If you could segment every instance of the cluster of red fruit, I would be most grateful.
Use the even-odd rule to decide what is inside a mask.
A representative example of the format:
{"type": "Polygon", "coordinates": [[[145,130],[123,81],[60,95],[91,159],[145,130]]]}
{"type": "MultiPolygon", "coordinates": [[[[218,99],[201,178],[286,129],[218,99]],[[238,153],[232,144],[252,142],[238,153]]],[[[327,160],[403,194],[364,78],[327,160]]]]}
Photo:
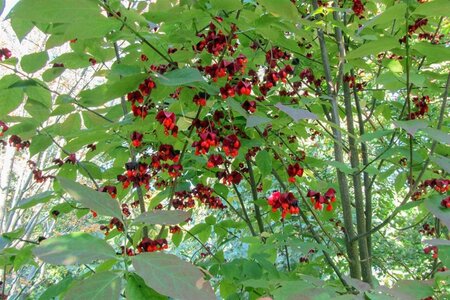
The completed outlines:
{"type": "Polygon", "coordinates": [[[419,118],[423,118],[428,111],[429,110],[428,103],[430,103],[430,99],[429,96],[423,96],[420,98],[416,96],[412,98],[414,104],[416,108],[416,111],[409,114],[408,119],[411,120],[419,118]]]}
{"type": "Polygon", "coordinates": [[[203,204],[212,209],[225,209],[226,207],[222,202],[218,196],[214,196],[213,193],[214,192],[212,188],[199,183],[190,191],[180,191],[175,193],[175,196],[172,202],[172,206],[176,209],[182,209],[191,208],[195,206],[195,200],[199,201],[203,204]]]}
{"type": "Polygon", "coordinates": [[[433,189],[438,192],[442,194],[448,191],[450,187],[450,179],[438,179],[434,178],[436,179],[428,179],[418,186],[418,190],[411,196],[411,199],[415,201],[416,200],[420,199],[421,196],[426,193],[428,187],[433,189]]]}
{"type": "Polygon", "coordinates": [[[418,18],[414,23],[414,24],[408,26],[408,33],[400,39],[399,40],[400,44],[405,43],[406,43],[407,34],[410,37],[420,28],[428,24],[428,19],[424,18],[418,18]]]}
{"type": "Polygon", "coordinates": [[[176,226],[170,226],[169,228],[169,232],[172,234],[177,234],[181,232],[181,228],[179,226],[175,225],[176,226]]]}
{"type": "Polygon", "coordinates": [[[161,251],[165,249],[168,249],[168,243],[166,239],[157,239],[153,240],[147,237],[144,237],[141,242],[137,245],[137,249],[139,253],[144,252],[150,252],[161,251]]]}
{"type": "Polygon", "coordinates": [[[241,53],[237,58],[233,60],[229,60],[223,59],[218,63],[214,63],[210,65],[204,67],[202,66],[198,66],[199,71],[203,71],[207,75],[215,82],[220,78],[227,77],[228,81],[232,80],[234,75],[244,75],[245,73],[246,65],[248,61],[246,57],[241,53]]]}
{"type": "Polygon", "coordinates": [[[117,195],[117,188],[114,186],[107,185],[102,187],[97,191],[101,192],[105,192],[109,194],[113,199],[115,199],[117,195]]]}
{"type": "Polygon", "coordinates": [[[432,252],[433,253],[432,256],[433,259],[437,259],[438,257],[438,248],[435,246],[429,246],[423,249],[423,250],[425,254],[428,254],[432,252]]]}
{"type": "Polygon", "coordinates": [[[2,61],[4,59],[9,59],[12,55],[12,54],[10,50],[6,48],[2,48],[1,50],[0,48],[0,61],[2,61]]]}
{"type": "Polygon", "coordinates": [[[281,218],[284,219],[288,213],[291,214],[297,214],[299,213],[298,200],[294,195],[292,192],[280,193],[282,192],[276,191],[269,196],[268,200],[268,204],[272,207],[272,211],[275,212],[279,209],[281,210],[281,218]]]}
{"type": "Polygon", "coordinates": [[[356,79],[355,76],[352,76],[348,74],[344,75],[344,82],[348,82],[349,83],[349,87],[352,88],[355,86],[358,91],[362,91],[364,88],[366,84],[367,83],[356,83],[356,79]]]}
{"type": "Polygon", "coordinates": [[[331,203],[335,202],[336,200],[335,194],[336,192],[333,188],[329,188],[325,193],[323,196],[320,192],[319,192],[311,190],[308,191],[307,196],[308,197],[310,198],[312,203],[313,203],[315,208],[322,211],[324,203],[326,206],[327,204],[326,210],[330,212],[333,208],[331,203]]]}
{"type": "Polygon", "coordinates": [[[360,19],[363,18],[363,15],[365,8],[361,1],[362,0],[353,0],[353,4],[352,9],[356,16],[358,16],[360,19]]]}
{"type": "Polygon", "coordinates": [[[426,223],[422,225],[422,229],[419,230],[419,234],[420,233],[424,235],[431,236],[435,235],[436,231],[435,227],[431,227],[428,223],[426,223]]]}
{"type": "Polygon", "coordinates": [[[194,103],[199,106],[206,106],[206,101],[209,97],[210,96],[206,93],[202,92],[201,93],[194,95],[193,100],[194,103]]]}
{"type": "Polygon", "coordinates": [[[156,120],[161,124],[164,126],[165,134],[169,136],[169,131],[171,131],[171,135],[175,137],[177,136],[178,132],[178,126],[176,126],[176,117],[174,113],[161,110],[156,116],[156,120]]]}
{"type": "Polygon", "coordinates": [[[206,166],[208,167],[206,168],[211,168],[216,167],[221,165],[225,162],[221,154],[211,154],[209,158],[206,166]]]}
{"type": "MultiPolygon", "coordinates": [[[[237,37],[235,33],[237,31],[237,27],[232,23],[230,31],[232,32],[227,36],[220,30],[216,31],[216,26],[211,22],[209,25],[209,29],[206,35],[202,33],[197,34],[198,37],[203,38],[195,47],[193,47],[195,51],[201,52],[206,49],[206,51],[215,56],[219,56],[223,52],[228,50],[232,54],[233,54],[238,43],[232,44],[233,39],[236,39],[237,37]]],[[[219,16],[214,19],[219,22],[222,22],[222,20],[219,16]]]]}
{"type": "Polygon", "coordinates": [[[144,80],[144,82],[140,84],[138,90],[131,92],[127,94],[127,99],[131,104],[131,108],[134,115],[143,119],[147,116],[149,107],[149,103],[144,103],[144,98],[150,95],[152,90],[156,87],[155,82],[150,78],[144,80]]]}
{"type": "Polygon", "coordinates": [[[122,183],[124,189],[128,188],[131,183],[133,183],[133,187],[138,187],[144,185],[147,190],[150,186],[150,181],[151,177],[148,172],[148,164],[140,162],[139,163],[131,162],[125,164],[126,171],[126,175],[118,175],[117,180],[122,183]]]}
{"type": "Polygon", "coordinates": [[[314,249],[310,249],[308,252],[308,254],[304,256],[302,256],[299,258],[299,262],[302,263],[308,263],[309,261],[309,257],[315,253],[317,251],[314,249]]]}
{"type": "Polygon", "coordinates": [[[340,220],[336,220],[333,218],[332,218],[328,220],[332,223],[334,223],[334,226],[340,231],[344,233],[345,233],[345,228],[340,220]]]}
{"type": "Polygon", "coordinates": [[[295,165],[290,164],[289,166],[288,164],[287,172],[289,176],[289,182],[293,183],[296,181],[295,176],[302,177],[304,170],[298,163],[293,164],[295,165]]]}
{"type": "Polygon", "coordinates": [[[48,179],[52,179],[55,177],[51,175],[43,175],[43,174],[42,170],[39,169],[34,161],[30,160],[28,160],[27,163],[30,169],[32,170],[33,178],[37,183],[42,183],[46,181],[48,179]]]}
{"type": "Polygon", "coordinates": [[[5,132],[10,128],[7,125],[7,124],[0,120],[0,126],[2,130],[0,132],[0,137],[4,135],[4,131],[5,132]]]}
{"type": "MultiPolygon", "coordinates": [[[[266,62],[269,66],[265,70],[264,77],[263,75],[264,82],[259,85],[259,91],[263,96],[267,96],[268,92],[278,84],[276,83],[280,81],[286,84],[288,75],[293,75],[294,71],[291,65],[287,64],[284,68],[277,67],[279,63],[285,64],[290,58],[290,54],[282,50],[278,47],[274,47],[265,53],[266,62]]],[[[253,77],[253,81],[255,84],[259,82],[256,72],[252,70],[249,74],[253,77]]],[[[260,98],[261,100],[264,98],[260,98]]]]}
{"type": "Polygon", "coordinates": [[[22,139],[17,135],[11,135],[9,139],[9,144],[10,146],[14,146],[18,151],[30,147],[30,142],[28,141],[22,141],[22,139]]]}
{"type": "MultiPolygon", "coordinates": [[[[211,147],[216,147],[222,144],[221,147],[224,152],[226,156],[236,157],[241,146],[241,143],[239,139],[236,134],[231,134],[222,138],[223,137],[219,137],[219,131],[215,127],[215,123],[208,120],[202,121],[198,120],[194,120],[192,125],[197,128],[197,133],[200,140],[193,142],[192,147],[195,147],[195,155],[206,154],[208,153],[211,147]]],[[[220,164],[220,158],[216,156],[212,159],[216,159],[218,160],[209,165],[211,166],[216,166],[220,164]]]]}
{"type": "Polygon", "coordinates": [[[418,37],[420,41],[421,40],[427,40],[431,42],[433,44],[439,44],[441,39],[446,35],[442,34],[435,34],[427,32],[422,32],[424,33],[419,33],[418,37]]]}
{"type": "Polygon", "coordinates": [[[172,145],[168,144],[161,144],[157,152],[151,156],[151,165],[154,169],[159,170],[161,170],[168,169],[170,165],[166,162],[171,160],[174,164],[178,163],[179,159],[179,155],[180,151],[179,150],[175,150],[172,145]],[[163,163],[160,162],[165,162],[163,163]]]}
{"type": "Polygon", "coordinates": [[[142,140],[144,135],[136,131],[135,131],[130,135],[131,143],[132,145],[137,148],[137,147],[141,146],[142,140]]]}
{"type": "Polygon", "coordinates": [[[441,201],[441,206],[447,209],[450,208],[450,196],[449,196],[445,198],[441,201]]]}
{"type": "MultiPolygon", "coordinates": [[[[108,235],[111,228],[112,230],[115,226],[119,232],[123,232],[124,228],[124,224],[116,217],[113,217],[110,221],[108,225],[102,225],[100,226],[100,230],[102,230],[106,232],[103,234],[108,235]]],[[[95,218],[96,214],[94,211],[94,216],[95,218]]]]}
{"type": "Polygon", "coordinates": [[[243,175],[239,172],[236,170],[231,171],[225,170],[224,171],[220,171],[216,173],[216,177],[220,180],[222,180],[222,183],[228,185],[235,185],[239,184],[242,180],[243,179],[243,175]]]}

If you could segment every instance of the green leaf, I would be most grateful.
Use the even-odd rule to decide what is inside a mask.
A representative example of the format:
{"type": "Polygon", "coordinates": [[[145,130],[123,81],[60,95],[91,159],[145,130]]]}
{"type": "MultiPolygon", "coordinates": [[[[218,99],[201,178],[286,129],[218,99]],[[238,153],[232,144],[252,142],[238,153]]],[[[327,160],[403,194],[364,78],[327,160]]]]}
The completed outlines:
{"type": "Polygon", "coordinates": [[[56,284],[54,284],[47,288],[44,293],[43,292],[39,298],[39,300],[51,300],[58,297],[61,294],[67,290],[73,281],[73,279],[71,276],[67,277],[66,277],[56,284]]]}
{"type": "Polygon", "coordinates": [[[400,75],[403,74],[403,67],[401,63],[397,60],[391,60],[387,65],[388,69],[393,73],[396,75],[400,75]]]}
{"type": "Polygon", "coordinates": [[[447,47],[443,45],[438,45],[432,44],[428,42],[423,42],[419,43],[416,43],[410,48],[419,52],[423,55],[427,57],[426,58],[427,63],[431,63],[446,62],[450,60],[450,48],[447,47]]]}
{"type": "Polygon", "coordinates": [[[172,239],[171,240],[173,244],[174,242],[174,245],[178,247],[180,245],[183,238],[183,232],[181,231],[179,232],[178,232],[172,235],[172,239]]]}
{"type": "Polygon", "coordinates": [[[3,237],[8,239],[10,240],[14,240],[22,237],[25,232],[25,228],[23,227],[19,227],[21,228],[16,229],[13,231],[5,233],[2,234],[3,237]]]}
{"type": "Polygon", "coordinates": [[[24,209],[32,207],[40,203],[45,203],[49,201],[53,196],[53,191],[48,191],[37,194],[36,194],[30,197],[19,200],[15,208],[19,208],[24,209]]]}
{"type": "Polygon", "coordinates": [[[115,217],[122,219],[122,212],[120,208],[119,204],[116,199],[112,199],[108,193],[98,192],[92,189],[65,178],[58,176],[57,175],[57,179],[60,183],[61,187],[73,197],[75,201],[79,202],[84,206],[94,211],[100,215],[115,217]]]}
{"type": "Polygon", "coordinates": [[[424,132],[430,137],[436,141],[441,143],[449,145],[450,143],[450,134],[437,129],[431,128],[426,128],[421,130],[424,132]]]}
{"type": "Polygon", "coordinates": [[[44,67],[48,59],[48,55],[46,51],[42,51],[44,52],[39,52],[23,56],[20,62],[20,64],[23,70],[24,71],[28,73],[32,73],[37,71],[44,67]]]}
{"type": "Polygon", "coordinates": [[[374,17],[367,21],[364,25],[364,27],[372,27],[379,24],[387,23],[391,24],[392,20],[399,19],[403,19],[406,9],[407,5],[404,3],[396,3],[396,4],[388,8],[381,13],[381,14],[374,17]]]}
{"type": "Polygon", "coordinates": [[[44,105],[40,102],[30,98],[28,98],[28,99],[24,107],[24,108],[36,121],[41,122],[46,121],[50,114],[50,109],[44,105]]]}
{"type": "Polygon", "coordinates": [[[159,83],[166,86],[177,86],[188,85],[199,82],[205,82],[204,78],[198,70],[193,68],[185,68],[181,69],[178,69],[165,73],[162,75],[158,74],[154,74],[158,80],[159,83]]]}
{"type": "Polygon", "coordinates": [[[154,290],[148,287],[145,283],[143,279],[135,274],[131,274],[127,277],[127,281],[125,290],[125,294],[127,299],[140,300],[144,300],[153,299],[157,300],[161,299],[166,299],[168,298],[159,294],[154,290]]]}
{"type": "Polygon", "coordinates": [[[370,141],[374,139],[380,138],[386,136],[394,131],[392,130],[376,130],[378,131],[363,134],[360,138],[361,142],[366,142],[370,141]]]}
{"type": "Polygon", "coordinates": [[[38,153],[43,151],[52,145],[52,141],[47,135],[43,135],[39,134],[32,138],[32,141],[29,149],[31,157],[38,153]]]}
{"type": "Polygon", "coordinates": [[[445,197],[443,196],[435,195],[426,199],[425,200],[425,206],[428,210],[450,229],[450,209],[444,208],[441,204],[441,200],[445,197]]]}
{"type": "Polygon", "coordinates": [[[25,86],[25,91],[29,98],[30,98],[39,102],[44,106],[49,109],[53,108],[52,107],[52,97],[50,91],[41,86],[35,85],[25,86]]]}
{"type": "Polygon", "coordinates": [[[7,115],[11,112],[15,110],[22,102],[24,94],[22,90],[18,88],[12,88],[8,89],[0,90],[0,104],[1,108],[0,113],[0,117],[6,116],[7,115]]]}
{"type": "Polygon", "coordinates": [[[273,16],[283,18],[287,20],[290,20],[294,22],[298,22],[301,18],[298,13],[296,8],[292,3],[290,0],[279,0],[275,1],[271,0],[259,0],[258,3],[266,8],[268,12],[272,14],[273,16]]]}
{"type": "Polygon", "coordinates": [[[31,21],[25,19],[13,18],[11,20],[10,18],[11,25],[19,40],[20,41],[21,41],[27,36],[29,32],[33,29],[34,25],[31,21]]]}
{"type": "Polygon", "coordinates": [[[44,72],[42,75],[42,79],[46,82],[50,82],[52,81],[61,75],[66,69],[63,67],[54,67],[44,71],[44,72]]]}
{"type": "Polygon", "coordinates": [[[101,300],[109,299],[113,300],[117,299],[121,299],[120,295],[121,289],[121,274],[109,271],[105,272],[99,272],[81,281],[79,281],[72,285],[71,287],[64,296],[64,300],[86,300],[84,299],[101,300]]]}
{"type": "Polygon", "coordinates": [[[436,155],[429,158],[431,159],[431,160],[448,173],[450,173],[450,159],[446,157],[436,155]]]}
{"type": "Polygon", "coordinates": [[[261,172],[261,176],[266,176],[270,174],[272,170],[272,158],[270,154],[265,150],[261,150],[263,151],[259,151],[255,158],[256,164],[261,172]]]}
{"type": "Polygon", "coordinates": [[[134,221],[134,223],[154,224],[163,225],[174,225],[179,224],[184,222],[191,217],[191,211],[171,210],[155,210],[153,211],[148,211],[139,215],[134,221]]]}
{"type": "Polygon", "coordinates": [[[283,105],[282,103],[278,103],[274,106],[276,107],[290,116],[294,121],[294,122],[298,122],[299,120],[306,119],[316,120],[317,116],[314,114],[306,110],[295,108],[293,108],[290,106],[283,105]]]}
{"type": "Polygon", "coordinates": [[[450,14],[450,5],[449,1],[445,0],[436,0],[429,2],[420,4],[414,11],[412,14],[419,15],[423,15],[427,17],[432,16],[439,16],[448,17],[450,14]]]}
{"type": "Polygon", "coordinates": [[[242,7],[241,1],[239,0],[229,0],[225,1],[221,0],[210,0],[211,4],[214,9],[229,11],[230,10],[234,10],[238,9],[242,7]]]}
{"type": "Polygon", "coordinates": [[[51,63],[62,63],[64,64],[64,68],[70,69],[74,69],[83,68],[90,66],[91,63],[89,62],[90,56],[86,54],[77,53],[73,52],[67,52],[69,53],[64,53],[57,57],[57,58],[53,59],[51,63]]]}
{"type": "Polygon", "coordinates": [[[399,127],[403,129],[409,133],[410,135],[414,136],[415,134],[418,130],[426,128],[428,126],[428,122],[425,120],[409,120],[407,121],[395,121],[393,122],[396,127],[399,127]]]}
{"type": "Polygon", "coordinates": [[[90,263],[96,260],[114,258],[116,254],[113,248],[105,241],[86,233],[80,232],[74,232],[66,235],[54,237],[43,241],[38,246],[33,249],[33,254],[42,260],[47,263],[58,265],[64,265],[83,264],[90,263]]]}
{"type": "Polygon", "coordinates": [[[358,48],[349,52],[346,57],[348,59],[354,59],[377,54],[380,52],[386,51],[399,46],[398,39],[389,37],[384,37],[375,41],[371,41],[364,44],[358,48]]]}
{"type": "Polygon", "coordinates": [[[16,18],[25,19],[32,21],[41,22],[46,24],[51,23],[76,23],[85,21],[100,15],[100,10],[95,1],[85,0],[64,0],[64,5],[62,5],[60,0],[22,0],[12,9],[12,19],[16,18]]]}
{"type": "Polygon", "coordinates": [[[271,122],[271,119],[265,117],[253,115],[251,115],[247,117],[247,122],[246,126],[247,128],[251,128],[255,127],[259,125],[265,124],[271,122]]]}
{"type": "Polygon", "coordinates": [[[348,175],[352,174],[353,173],[353,169],[348,165],[344,163],[336,161],[328,161],[328,164],[332,166],[333,166],[338,169],[342,172],[348,175]]]}
{"type": "Polygon", "coordinates": [[[214,186],[214,190],[216,194],[226,199],[227,199],[229,191],[229,189],[224,185],[220,183],[216,183],[214,186]]]}
{"type": "Polygon", "coordinates": [[[103,37],[113,30],[119,29],[121,25],[120,21],[112,18],[108,18],[99,14],[96,16],[89,19],[84,20],[81,22],[72,23],[67,26],[64,32],[64,36],[68,41],[75,38],[80,39],[88,39],[92,38],[103,37]]]}
{"type": "Polygon", "coordinates": [[[201,300],[216,299],[214,292],[209,282],[204,279],[203,273],[191,264],[178,258],[177,256],[171,254],[159,253],[154,252],[152,253],[143,253],[131,258],[133,266],[137,274],[142,277],[146,284],[162,295],[166,295],[178,299],[183,299],[187,300],[194,299],[201,300]]]}
{"type": "MultiPolygon", "coordinates": [[[[434,294],[433,285],[434,280],[427,281],[411,280],[399,280],[392,289],[394,291],[397,293],[401,293],[411,297],[411,299],[422,299],[434,294]]],[[[407,299],[402,297],[401,299],[407,299]]]]}

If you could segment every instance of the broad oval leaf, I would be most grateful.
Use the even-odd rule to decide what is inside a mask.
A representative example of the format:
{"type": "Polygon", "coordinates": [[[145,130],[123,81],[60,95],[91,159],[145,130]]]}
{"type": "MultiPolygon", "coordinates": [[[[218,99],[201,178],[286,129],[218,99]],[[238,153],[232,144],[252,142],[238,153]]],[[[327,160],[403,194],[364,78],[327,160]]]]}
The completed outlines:
{"type": "Polygon", "coordinates": [[[385,37],[375,41],[368,42],[364,44],[358,48],[349,52],[345,58],[350,59],[360,58],[365,56],[378,54],[379,52],[386,51],[399,46],[398,39],[389,37],[385,37]]]}
{"type": "Polygon", "coordinates": [[[96,191],[90,188],[77,183],[71,180],[58,176],[57,178],[60,183],[61,187],[72,196],[74,200],[82,204],[86,207],[92,210],[101,215],[115,217],[122,219],[122,213],[119,204],[116,200],[111,198],[109,194],[96,191]]]}
{"type": "Polygon", "coordinates": [[[191,211],[171,210],[155,210],[154,211],[150,211],[140,214],[134,221],[134,223],[157,224],[160,225],[174,225],[179,224],[184,222],[191,217],[191,211]]]}
{"type": "Polygon", "coordinates": [[[43,241],[33,249],[33,254],[45,262],[57,265],[67,265],[91,263],[93,260],[115,258],[116,254],[114,250],[106,241],[83,232],[76,232],[65,235],[54,237],[43,241]]]}
{"type": "Polygon", "coordinates": [[[426,128],[422,130],[424,132],[430,137],[436,141],[441,142],[439,143],[450,145],[450,134],[445,132],[444,131],[432,128],[426,128]]]}
{"type": "Polygon", "coordinates": [[[130,274],[127,279],[126,287],[125,292],[127,299],[140,300],[146,300],[150,299],[159,300],[167,299],[167,297],[160,295],[155,291],[147,286],[146,285],[142,278],[141,278],[135,274],[130,274]]]}
{"type": "Polygon", "coordinates": [[[450,159],[446,157],[437,155],[430,157],[431,160],[448,173],[450,173],[450,159]]]}
{"type": "Polygon", "coordinates": [[[262,0],[258,1],[258,3],[264,6],[267,10],[270,13],[276,17],[278,17],[295,22],[299,22],[300,17],[295,6],[288,0],[279,0],[275,1],[271,0],[262,0]]]}
{"type": "Polygon", "coordinates": [[[247,117],[247,121],[246,126],[248,128],[252,128],[257,126],[260,125],[268,123],[272,120],[268,118],[261,116],[259,116],[251,115],[247,117]]]}
{"type": "Polygon", "coordinates": [[[419,15],[424,15],[428,17],[431,16],[441,16],[448,17],[450,14],[450,2],[447,0],[436,0],[429,2],[420,4],[415,10],[412,14],[419,15]]]}
{"type": "Polygon", "coordinates": [[[404,14],[406,10],[406,4],[402,3],[396,3],[396,4],[388,8],[382,13],[374,17],[367,21],[364,25],[364,27],[372,27],[379,24],[387,23],[391,24],[391,22],[395,19],[402,19],[404,18],[404,14]]]}
{"type": "Polygon", "coordinates": [[[70,277],[66,277],[57,283],[52,285],[45,290],[41,295],[38,300],[51,300],[56,298],[61,294],[67,290],[74,280],[73,277],[69,276],[70,277]]]}
{"type": "Polygon", "coordinates": [[[100,15],[100,8],[95,1],[85,0],[64,0],[64,4],[63,6],[60,0],[22,0],[12,9],[12,19],[16,18],[45,23],[69,23],[87,20],[100,15]]]}
{"type": "Polygon", "coordinates": [[[40,203],[44,203],[48,201],[52,198],[53,194],[53,191],[45,191],[47,192],[40,193],[27,198],[22,199],[18,202],[16,207],[19,208],[24,209],[32,207],[40,203]]]}
{"type": "Polygon", "coordinates": [[[216,299],[215,295],[209,282],[205,280],[202,272],[191,264],[178,258],[177,256],[169,254],[152,252],[154,253],[143,253],[137,256],[132,257],[132,263],[137,274],[142,277],[147,285],[152,288],[160,294],[169,296],[173,298],[189,300],[193,299],[202,300],[216,299]]]}
{"type": "Polygon", "coordinates": [[[427,127],[428,126],[428,122],[424,120],[410,120],[406,121],[394,121],[394,125],[403,129],[409,133],[410,135],[414,136],[416,132],[420,129],[423,129],[427,127]]]}
{"type": "Polygon", "coordinates": [[[308,119],[315,120],[318,118],[315,114],[303,109],[293,108],[289,106],[283,105],[282,103],[278,103],[274,106],[276,107],[287,114],[296,122],[303,119],[308,119]]]}
{"type": "Polygon", "coordinates": [[[270,154],[265,150],[261,150],[263,151],[259,151],[255,158],[256,162],[256,166],[257,165],[260,171],[263,176],[266,176],[271,173],[272,169],[272,158],[270,154]]]}
{"type": "Polygon", "coordinates": [[[192,68],[184,68],[182,69],[178,69],[168,72],[163,75],[155,74],[157,77],[160,84],[168,86],[172,86],[189,85],[194,83],[203,82],[205,81],[203,77],[200,72],[196,69],[192,68]]]}
{"type": "Polygon", "coordinates": [[[121,287],[121,282],[120,273],[115,273],[108,271],[106,272],[99,272],[81,281],[77,282],[73,284],[64,297],[65,300],[83,300],[87,299],[98,300],[102,300],[106,299],[110,300],[121,299],[120,295],[121,287]]]}
{"type": "Polygon", "coordinates": [[[37,71],[43,67],[46,63],[48,59],[48,55],[46,51],[42,51],[44,52],[33,53],[28,55],[23,56],[20,63],[23,70],[28,73],[32,73],[37,71]]]}

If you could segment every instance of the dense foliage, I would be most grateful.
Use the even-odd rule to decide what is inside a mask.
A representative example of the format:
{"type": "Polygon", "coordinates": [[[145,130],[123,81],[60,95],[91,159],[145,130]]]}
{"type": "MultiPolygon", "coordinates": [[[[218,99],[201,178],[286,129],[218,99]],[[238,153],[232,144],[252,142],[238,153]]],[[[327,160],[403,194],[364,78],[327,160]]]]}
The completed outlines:
{"type": "Polygon", "coordinates": [[[45,214],[56,223],[49,232],[37,226],[2,227],[0,262],[3,270],[2,297],[16,299],[24,295],[41,299],[267,299],[444,299],[450,292],[450,255],[449,136],[447,102],[450,79],[449,0],[405,1],[174,0],[140,1],[100,0],[20,0],[7,17],[20,42],[36,30],[46,36],[44,48],[17,58],[14,49],[0,49],[0,123],[3,148],[13,147],[24,160],[36,186],[13,201],[14,188],[3,189],[4,212],[19,211],[24,215],[45,214]],[[24,270],[46,264],[48,275],[39,283],[49,289],[18,291],[12,288],[24,270]],[[66,86],[54,85],[65,76],[66,86]],[[76,78],[89,79],[82,87],[76,78]]]}

